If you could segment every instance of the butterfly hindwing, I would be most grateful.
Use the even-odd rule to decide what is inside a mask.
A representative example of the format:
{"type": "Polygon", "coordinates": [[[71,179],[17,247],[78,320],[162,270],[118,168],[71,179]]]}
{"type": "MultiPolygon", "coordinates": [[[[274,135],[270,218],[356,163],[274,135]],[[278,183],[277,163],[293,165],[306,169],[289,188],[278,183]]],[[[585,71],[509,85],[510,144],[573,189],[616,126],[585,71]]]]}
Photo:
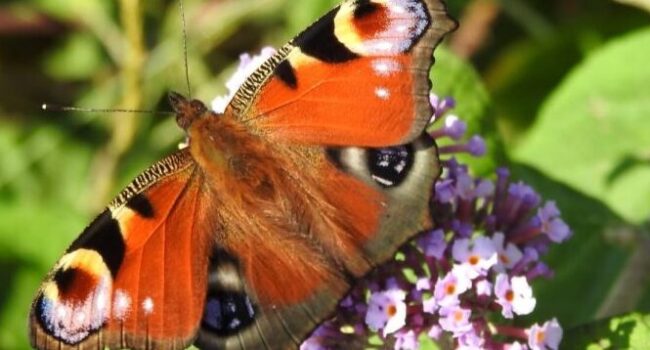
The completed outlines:
{"type": "Polygon", "coordinates": [[[281,141],[344,146],[348,145],[376,147],[404,144],[418,137],[432,115],[429,99],[430,84],[428,73],[433,61],[432,51],[444,35],[455,27],[455,23],[447,16],[443,3],[438,0],[348,0],[330,12],[282,48],[243,84],[230,105],[231,113],[237,115],[254,130],[260,130],[270,137],[281,141]]]}
{"type": "Polygon", "coordinates": [[[186,151],[180,151],[157,163],[134,180],[82,234],[70,247],[44,282],[31,310],[31,341],[33,346],[40,349],[76,349],[133,348],[182,349],[193,341],[202,313],[207,283],[208,260],[212,244],[211,234],[204,220],[204,200],[201,194],[201,180],[195,165],[186,151]]]}
{"type": "Polygon", "coordinates": [[[384,150],[353,148],[326,149],[314,147],[303,149],[303,162],[310,155],[310,161],[296,165],[284,163],[279,167],[285,171],[282,197],[290,196],[297,207],[277,212],[291,222],[293,217],[300,217],[305,227],[298,226],[294,232],[276,229],[271,236],[241,235],[242,228],[227,232],[224,236],[236,237],[237,246],[221,239],[216,242],[220,250],[214,254],[210,272],[208,299],[197,343],[201,349],[296,349],[316,326],[332,315],[336,305],[354,283],[374,267],[391,258],[397,248],[416,233],[430,226],[427,216],[429,196],[440,168],[435,147],[428,136],[424,135],[411,144],[384,150]],[[377,165],[388,166],[393,173],[377,170],[377,165]],[[299,193],[301,185],[309,189],[309,193],[299,193]],[[255,249],[242,248],[251,243],[255,249]],[[299,183],[291,181],[299,175],[299,183]]]}

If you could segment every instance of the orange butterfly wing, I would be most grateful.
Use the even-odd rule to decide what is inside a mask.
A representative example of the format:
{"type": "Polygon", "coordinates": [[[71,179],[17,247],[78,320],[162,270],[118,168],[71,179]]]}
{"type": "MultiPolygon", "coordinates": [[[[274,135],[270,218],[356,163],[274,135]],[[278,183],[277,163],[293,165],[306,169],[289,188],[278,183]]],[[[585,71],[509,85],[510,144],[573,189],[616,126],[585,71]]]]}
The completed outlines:
{"type": "Polygon", "coordinates": [[[446,15],[444,4],[437,0],[359,0],[345,2],[330,12],[284,47],[245,82],[232,101],[229,112],[237,115],[253,129],[279,141],[326,145],[347,145],[375,147],[406,144],[419,136],[433,114],[429,99],[430,84],[428,73],[433,61],[432,51],[446,33],[454,29],[456,24],[446,15]]]}
{"type": "Polygon", "coordinates": [[[206,289],[209,256],[212,248],[212,233],[205,223],[204,202],[200,192],[202,183],[196,171],[196,165],[186,151],[181,151],[160,161],[133,181],[70,247],[44,282],[31,310],[31,345],[41,349],[100,349],[105,347],[118,348],[182,348],[192,343],[202,315],[206,289]]]}
{"type": "Polygon", "coordinates": [[[198,331],[198,344],[207,348],[295,348],[308,333],[328,315],[353,281],[393,254],[395,249],[427,224],[428,197],[440,169],[434,143],[421,133],[430,116],[428,74],[435,44],[454,26],[439,0],[347,0],[292,41],[248,78],[222,117],[208,112],[196,101],[180,101],[178,121],[190,136],[190,149],[168,157],[137,178],[77,240],[46,279],[31,310],[31,344],[41,349],[84,349],[110,347],[176,349],[191,343],[198,331]],[[381,151],[355,147],[324,148],[328,146],[387,146],[414,142],[397,150],[404,157],[396,176],[383,180],[371,165],[383,161],[381,151]]]}

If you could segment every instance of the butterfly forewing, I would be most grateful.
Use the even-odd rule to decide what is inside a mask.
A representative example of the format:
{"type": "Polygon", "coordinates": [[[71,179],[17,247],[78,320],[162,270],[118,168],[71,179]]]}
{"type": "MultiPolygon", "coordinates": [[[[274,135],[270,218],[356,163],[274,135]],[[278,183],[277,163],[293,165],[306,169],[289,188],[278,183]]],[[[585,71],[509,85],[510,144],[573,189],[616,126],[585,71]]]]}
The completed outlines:
{"type": "Polygon", "coordinates": [[[44,283],[32,307],[30,318],[32,345],[40,349],[100,349],[104,347],[142,349],[155,347],[161,349],[183,348],[192,342],[202,315],[209,256],[213,242],[209,224],[205,220],[205,199],[201,193],[202,180],[189,154],[185,150],[161,160],[141,175],[82,233],[56,265],[44,283]]]}
{"type": "Polygon", "coordinates": [[[355,0],[342,3],[282,48],[242,85],[230,105],[231,112],[251,125],[252,130],[272,131],[270,137],[283,141],[325,145],[382,147],[407,143],[418,137],[432,115],[428,96],[431,86],[428,75],[433,60],[432,51],[445,34],[455,28],[455,23],[446,14],[444,5],[439,0],[355,0]]]}

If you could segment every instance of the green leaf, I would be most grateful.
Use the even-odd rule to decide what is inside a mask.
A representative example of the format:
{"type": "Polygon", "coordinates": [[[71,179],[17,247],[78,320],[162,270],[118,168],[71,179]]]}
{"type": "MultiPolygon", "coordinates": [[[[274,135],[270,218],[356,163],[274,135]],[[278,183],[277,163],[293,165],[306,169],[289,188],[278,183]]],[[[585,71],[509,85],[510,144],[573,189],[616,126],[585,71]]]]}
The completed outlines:
{"type": "Polygon", "coordinates": [[[647,63],[650,56],[650,29],[645,29],[612,41],[594,53],[573,71],[545,103],[538,118],[538,123],[514,153],[514,159],[530,165],[546,174],[604,202],[626,219],[635,222],[640,222],[648,218],[650,211],[650,123],[650,83],[650,70],[647,63]]]}
{"type": "Polygon", "coordinates": [[[431,71],[431,79],[433,83],[432,91],[439,96],[452,96],[456,101],[456,106],[453,112],[459,115],[466,121],[477,126],[481,123],[483,118],[486,118],[491,107],[491,101],[488,93],[482,82],[482,79],[469,62],[458,57],[445,47],[443,46],[437,48],[434,55],[436,60],[431,71]]]}
{"type": "Polygon", "coordinates": [[[650,315],[637,313],[633,313],[615,317],[606,320],[602,320],[594,323],[566,330],[563,339],[562,348],[571,349],[584,349],[593,350],[616,349],[647,349],[650,342],[650,315]]]}

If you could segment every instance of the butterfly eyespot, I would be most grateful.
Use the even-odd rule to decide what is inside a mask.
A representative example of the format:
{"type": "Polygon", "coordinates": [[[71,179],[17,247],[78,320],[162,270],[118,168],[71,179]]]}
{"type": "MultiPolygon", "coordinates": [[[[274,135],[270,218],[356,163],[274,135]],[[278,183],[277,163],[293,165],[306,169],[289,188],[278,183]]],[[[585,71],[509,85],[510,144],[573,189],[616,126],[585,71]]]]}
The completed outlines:
{"type": "Polygon", "coordinates": [[[215,333],[220,336],[225,336],[232,335],[249,326],[255,321],[256,310],[251,300],[245,293],[233,292],[219,292],[208,296],[204,309],[202,324],[204,328],[215,333]]]}
{"type": "MultiPolygon", "coordinates": [[[[54,337],[67,344],[75,344],[82,341],[103,326],[109,317],[110,290],[112,283],[107,271],[100,272],[82,264],[78,267],[63,267],[56,271],[49,282],[45,284],[42,292],[35,303],[34,314],[37,321],[42,327],[50,332],[54,337]]],[[[90,265],[99,263],[93,260],[92,254],[80,254],[67,256],[77,257],[79,261],[86,259],[90,265]]]]}
{"type": "Polygon", "coordinates": [[[366,154],[367,156],[367,163],[368,169],[374,181],[381,186],[385,188],[395,187],[402,183],[409,173],[414,161],[414,151],[412,145],[405,145],[396,147],[377,149],[369,149],[366,154]]]}

